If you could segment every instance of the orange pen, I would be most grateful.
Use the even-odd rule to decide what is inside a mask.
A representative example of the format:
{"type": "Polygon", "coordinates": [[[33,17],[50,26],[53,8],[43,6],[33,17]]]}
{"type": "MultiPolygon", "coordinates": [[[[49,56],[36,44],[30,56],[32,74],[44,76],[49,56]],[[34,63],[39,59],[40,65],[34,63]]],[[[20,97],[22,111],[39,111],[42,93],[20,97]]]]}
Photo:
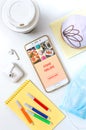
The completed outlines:
{"type": "Polygon", "coordinates": [[[31,125],[33,122],[29,115],[25,110],[18,100],[16,100],[16,103],[19,108],[28,121],[31,125]]]}

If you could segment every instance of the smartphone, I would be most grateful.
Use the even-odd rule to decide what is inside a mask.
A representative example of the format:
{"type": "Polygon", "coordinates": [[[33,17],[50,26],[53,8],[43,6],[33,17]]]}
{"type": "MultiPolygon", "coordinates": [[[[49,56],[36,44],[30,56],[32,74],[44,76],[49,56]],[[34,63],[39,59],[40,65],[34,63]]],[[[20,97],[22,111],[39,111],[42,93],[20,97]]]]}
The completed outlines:
{"type": "Polygon", "coordinates": [[[50,92],[68,83],[69,81],[67,74],[66,74],[62,65],[57,54],[56,53],[54,48],[49,37],[46,35],[43,36],[25,45],[25,49],[32,63],[32,64],[34,67],[43,85],[45,90],[48,92],[50,92]]]}

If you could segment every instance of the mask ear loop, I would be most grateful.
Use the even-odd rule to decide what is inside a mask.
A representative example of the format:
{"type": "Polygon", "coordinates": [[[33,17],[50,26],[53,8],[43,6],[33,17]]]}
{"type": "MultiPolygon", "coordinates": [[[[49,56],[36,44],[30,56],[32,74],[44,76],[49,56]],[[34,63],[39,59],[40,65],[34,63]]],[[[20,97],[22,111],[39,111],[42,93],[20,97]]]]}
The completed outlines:
{"type": "Polygon", "coordinates": [[[69,120],[74,128],[78,130],[86,130],[86,128],[78,128],[71,119],[68,112],[66,112],[69,120]]]}

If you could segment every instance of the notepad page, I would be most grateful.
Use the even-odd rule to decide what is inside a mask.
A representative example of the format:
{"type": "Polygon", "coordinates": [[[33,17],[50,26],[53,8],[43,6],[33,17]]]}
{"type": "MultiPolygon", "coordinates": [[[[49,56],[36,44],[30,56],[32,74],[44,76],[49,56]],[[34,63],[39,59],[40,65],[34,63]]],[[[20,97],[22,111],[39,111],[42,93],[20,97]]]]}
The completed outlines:
{"type": "Polygon", "coordinates": [[[86,47],[79,49],[80,48],[77,49],[70,47],[63,39],[61,35],[61,28],[62,24],[70,15],[74,15],[77,14],[86,16],[86,10],[82,10],[74,12],[73,12],[55,21],[50,24],[51,29],[56,39],[58,44],[61,49],[61,50],[66,58],[70,58],[86,50],[86,47]]]}
{"type": "Polygon", "coordinates": [[[65,118],[65,115],[50,101],[36,86],[30,81],[28,80],[24,82],[19,88],[6,102],[7,105],[17,114],[19,118],[23,120],[31,130],[40,130],[41,127],[41,130],[51,130],[65,118]],[[18,107],[16,104],[16,100],[17,100],[23,105],[26,110],[28,109],[28,108],[24,106],[24,104],[25,102],[39,110],[44,113],[50,117],[50,121],[53,123],[49,125],[37,119],[30,115],[30,116],[34,123],[34,125],[30,124],[29,123],[18,107]],[[50,110],[51,111],[47,111],[45,110],[41,107],[28,96],[27,97],[27,93],[29,93],[36,97],[38,99],[47,106],[50,110]]]}

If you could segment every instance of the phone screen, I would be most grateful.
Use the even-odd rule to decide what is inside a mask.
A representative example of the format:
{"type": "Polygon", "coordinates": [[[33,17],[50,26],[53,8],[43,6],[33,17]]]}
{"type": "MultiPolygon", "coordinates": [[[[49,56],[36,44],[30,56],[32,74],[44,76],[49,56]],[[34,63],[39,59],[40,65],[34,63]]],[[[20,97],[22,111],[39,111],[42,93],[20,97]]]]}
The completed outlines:
{"type": "Polygon", "coordinates": [[[43,84],[43,85],[47,91],[50,91],[56,88],[56,87],[60,87],[62,85],[67,82],[67,77],[61,64],[59,60],[59,59],[56,54],[48,37],[47,36],[43,36],[45,37],[42,37],[30,43],[31,44],[26,45],[26,50],[29,57],[37,72],[43,84]]]}

